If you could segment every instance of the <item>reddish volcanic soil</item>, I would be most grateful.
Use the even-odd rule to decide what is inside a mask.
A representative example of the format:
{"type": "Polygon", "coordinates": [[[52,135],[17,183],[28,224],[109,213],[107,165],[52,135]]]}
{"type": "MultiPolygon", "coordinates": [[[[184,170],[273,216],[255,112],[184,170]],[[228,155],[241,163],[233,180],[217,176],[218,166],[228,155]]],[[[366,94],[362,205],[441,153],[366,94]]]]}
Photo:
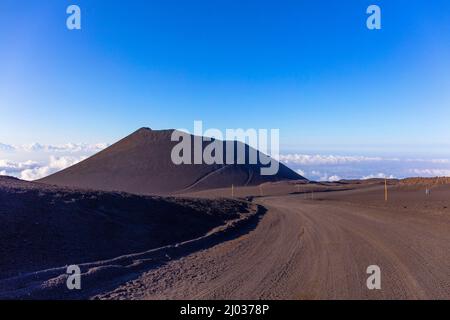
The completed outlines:
{"type": "MultiPolygon", "coordinates": [[[[269,209],[256,228],[245,235],[200,252],[170,262],[159,268],[152,269],[135,279],[97,296],[102,299],[450,299],[450,185],[435,186],[430,196],[425,195],[425,186],[398,185],[398,181],[389,181],[389,200],[385,203],[383,181],[367,181],[326,184],[303,184],[281,183],[264,185],[263,196],[254,200],[269,209]],[[381,270],[381,290],[368,290],[366,268],[371,265],[378,265],[381,270]]],[[[254,194],[260,192],[259,188],[245,187],[234,191],[241,194],[254,194]]],[[[226,189],[201,192],[202,196],[214,197],[230,191],[226,189]]]]}
{"type": "Polygon", "coordinates": [[[128,194],[70,189],[27,182],[7,177],[0,177],[0,279],[28,272],[69,265],[112,258],[122,255],[151,249],[177,243],[205,235],[211,230],[239,217],[249,211],[247,202],[228,200],[202,200],[140,196],[128,194]]]}
{"type": "Polygon", "coordinates": [[[277,182],[265,184],[261,187],[238,187],[233,190],[234,196],[251,196],[253,202],[268,209],[263,215],[247,215],[260,218],[259,222],[236,212],[256,212],[253,204],[218,199],[232,191],[228,188],[187,194],[182,197],[204,197],[203,202],[193,198],[167,199],[101,192],[73,190],[27,183],[2,178],[1,200],[10,210],[1,212],[2,242],[2,270],[4,275],[51,266],[101,259],[123,254],[112,259],[81,264],[83,289],[77,293],[67,291],[65,269],[57,268],[0,280],[0,298],[155,299],[450,299],[450,185],[388,181],[388,201],[384,202],[384,181],[347,181],[335,183],[277,182]],[[381,268],[381,290],[369,290],[366,285],[368,275],[366,271],[371,264],[381,268]],[[179,244],[151,250],[147,249],[175,241],[179,244]],[[425,195],[425,188],[431,188],[431,194],[425,195]],[[247,222],[230,224],[230,220],[247,222]]]}

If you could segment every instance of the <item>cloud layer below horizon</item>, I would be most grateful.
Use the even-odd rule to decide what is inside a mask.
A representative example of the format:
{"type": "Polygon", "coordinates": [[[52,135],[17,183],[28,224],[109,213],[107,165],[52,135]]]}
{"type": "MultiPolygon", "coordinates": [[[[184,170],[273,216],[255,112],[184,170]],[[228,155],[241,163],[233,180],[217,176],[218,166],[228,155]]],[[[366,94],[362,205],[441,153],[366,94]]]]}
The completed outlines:
{"type": "Polygon", "coordinates": [[[419,177],[425,177],[450,176],[450,159],[434,158],[388,157],[327,155],[319,154],[314,155],[302,154],[287,154],[281,155],[279,160],[309,179],[317,181],[336,181],[346,179],[396,178],[419,177]]]}
{"type": "Polygon", "coordinates": [[[70,143],[62,145],[45,145],[37,143],[26,145],[12,145],[0,143],[0,175],[4,175],[11,176],[30,181],[42,178],[71,166],[108,147],[108,144],[103,143],[95,144],[70,143]]]}
{"type": "MultiPolygon", "coordinates": [[[[289,153],[280,155],[280,161],[307,178],[316,181],[337,181],[343,179],[397,178],[402,178],[419,176],[424,177],[450,176],[450,159],[436,158],[418,158],[386,157],[354,155],[312,154],[289,153]]],[[[73,165],[106,148],[110,144],[102,143],[94,144],[72,143],[61,145],[45,145],[37,143],[26,145],[12,145],[0,143],[0,175],[13,176],[25,180],[34,180],[42,178],[73,165]]]]}

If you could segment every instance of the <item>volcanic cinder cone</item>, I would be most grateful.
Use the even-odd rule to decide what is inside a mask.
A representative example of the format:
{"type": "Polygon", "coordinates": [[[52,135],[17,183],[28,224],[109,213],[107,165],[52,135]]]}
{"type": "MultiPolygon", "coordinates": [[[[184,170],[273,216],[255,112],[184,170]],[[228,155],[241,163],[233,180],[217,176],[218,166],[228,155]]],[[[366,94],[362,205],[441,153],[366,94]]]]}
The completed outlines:
{"type": "MultiPolygon", "coordinates": [[[[248,164],[249,145],[245,145],[246,155],[245,164],[216,164],[210,165],[204,164],[174,164],[171,158],[172,149],[179,141],[171,141],[171,136],[174,130],[165,130],[157,131],[146,128],[142,128],[137,131],[95,155],[71,167],[40,180],[39,182],[57,185],[111,191],[121,191],[139,194],[167,194],[235,186],[256,185],[267,182],[286,180],[301,180],[305,179],[281,163],[277,175],[267,176],[261,175],[262,164],[248,164]]],[[[211,142],[203,142],[203,149],[211,142]]],[[[234,142],[235,147],[241,142],[234,142]]],[[[192,156],[193,154],[194,143],[192,143],[192,156]]],[[[193,141],[196,137],[190,136],[193,141]]],[[[226,154],[224,146],[224,159],[226,154]]],[[[220,142],[225,146],[226,142],[220,142]]]]}

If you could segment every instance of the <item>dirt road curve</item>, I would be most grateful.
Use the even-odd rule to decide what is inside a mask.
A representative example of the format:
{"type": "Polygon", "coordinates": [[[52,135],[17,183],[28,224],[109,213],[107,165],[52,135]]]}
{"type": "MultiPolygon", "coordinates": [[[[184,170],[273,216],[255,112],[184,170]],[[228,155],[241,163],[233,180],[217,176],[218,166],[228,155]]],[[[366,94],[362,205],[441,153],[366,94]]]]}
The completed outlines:
{"type": "Polygon", "coordinates": [[[119,299],[288,299],[410,299],[439,298],[450,299],[450,237],[448,216],[431,215],[425,216],[404,214],[349,204],[335,204],[331,201],[308,201],[295,196],[261,198],[259,202],[269,209],[255,230],[239,238],[169,263],[159,268],[148,272],[111,292],[103,294],[100,298],[119,299]],[[367,277],[366,270],[369,265],[378,265],[381,269],[382,290],[368,291],[366,284],[367,277]]]}

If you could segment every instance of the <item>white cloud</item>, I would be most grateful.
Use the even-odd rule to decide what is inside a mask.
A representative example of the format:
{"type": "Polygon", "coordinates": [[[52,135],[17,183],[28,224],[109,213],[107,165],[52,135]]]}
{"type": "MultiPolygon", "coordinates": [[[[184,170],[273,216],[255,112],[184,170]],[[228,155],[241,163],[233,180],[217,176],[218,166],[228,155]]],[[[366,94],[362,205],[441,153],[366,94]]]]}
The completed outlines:
{"type": "Polygon", "coordinates": [[[0,175],[7,175],[12,176],[26,180],[34,180],[39,179],[71,166],[108,147],[109,145],[105,143],[92,144],[78,143],[70,143],[59,145],[44,145],[39,143],[35,143],[27,145],[10,145],[0,143],[0,157],[10,158],[7,160],[0,160],[0,175]],[[27,160],[33,159],[38,161],[27,160]]]}
{"type": "Polygon", "coordinates": [[[450,159],[433,159],[429,162],[433,163],[438,164],[448,164],[450,163],[450,159]]]}
{"type": "Polygon", "coordinates": [[[329,176],[328,181],[333,182],[339,181],[343,179],[337,175],[334,175],[330,177],[329,176]]]}
{"type": "Polygon", "coordinates": [[[64,169],[77,163],[86,159],[87,159],[87,156],[75,157],[71,157],[67,156],[59,157],[51,156],[50,159],[49,168],[53,169],[60,170],[64,169]]]}
{"type": "Polygon", "coordinates": [[[415,175],[419,176],[432,177],[450,177],[450,169],[411,169],[410,172],[415,175]]]}
{"type": "Polygon", "coordinates": [[[19,178],[23,180],[27,180],[29,181],[36,180],[42,178],[51,174],[50,169],[48,166],[42,166],[44,167],[40,167],[32,169],[27,169],[20,172],[20,174],[19,178]]]}
{"type": "MultiPolygon", "coordinates": [[[[23,162],[17,162],[6,160],[0,160],[0,175],[5,175],[17,177],[21,178],[31,176],[31,173],[35,171],[35,170],[39,170],[40,166],[39,163],[30,160],[23,162]]],[[[30,178],[25,180],[31,180],[30,178]]]]}
{"type": "Polygon", "coordinates": [[[313,179],[314,180],[320,181],[324,181],[333,182],[342,180],[342,178],[338,175],[333,174],[333,175],[330,176],[328,173],[324,173],[320,171],[312,170],[309,175],[307,174],[304,175],[306,176],[313,179]]]}
{"type": "Polygon", "coordinates": [[[450,159],[437,158],[433,159],[415,158],[410,158],[403,161],[408,162],[424,163],[443,164],[450,164],[450,159]]]}
{"type": "Polygon", "coordinates": [[[35,143],[31,145],[24,145],[16,147],[16,150],[31,151],[57,152],[68,152],[72,153],[77,152],[97,152],[102,150],[109,146],[108,144],[102,143],[94,144],[90,144],[70,143],[62,145],[43,145],[35,143]]]}
{"type": "Polygon", "coordinates": [[[50,156],[47,163],[40,163],[33,161],[29,160],[24,162],[17,162],[6,160],[0,160],[0,175],[7,175],[17,177],[24,180],[30,180],[28,181],[39,179],[64,169],[77,163],[87,158],[87,156],[76,157],[66,156],[58,157],[54,156],[50,156]]]}
{"type": "Polygon", "coordinates": [[[387,175],[384,173],[380,173],[376,174],[372,174],[365,176],[364,175],[361,179],[363,180],[376,179],[395,179],[395,176],[393,175],[387,175]]]}
{"type": "Polygon", "coordinates": [[[0,151],[13,151],[15,150],[14,146],[9,145],[1,143],[0,144],[0,151]]]}
{"type": "Polygon", "coordinates": [[[384,161],[389,162],[418,162],[438,164],[450,164],[450,159],[435,159],[413,158],[406,159],[394,158],[373,157],[365,156],[352,156],[330,155],[320,155],[298,154],[285,154],[280,156],[280,161],[281,161],[287,164],[314,165],[335,165],[356,163],[371,162],[380,162],[384,161]]]}
{"type": "Polygon", "coordinates": [[[59,145],[45,145],[38,143],[19,145],[12,145],[4,144],[0,143],[0,150],[12,152],[12,151],[23,152],[62,152],[71,153],[82,152],[93,153],[98,152],[108,147],[110,144],[102,143],[93,144],[77,143],[70,143],[59,145]]]}
{"type": "Polygon", "coordinates": [[[285,154],[280,156],[281,161],[302,175],[312,180],[319,181],[333,181],[345,179],[370,179],[377,178],[381,179],[386,178],[392,179],[419,176],[427,177],[446,176],[450,176],[450,159],[435,157],[415,157],[367,156],[359,156],[307,154],[294,153],[290,154],[285,154]]]}
{"type": "Polygon", "coordinates": [[[1,160],[0,158],[0,170],[6,172],[20,172],[27,169],[32,169],[38,167],[39,165],[37,162],[29,160],[24,162],[17,162],[6,160],[1,160]]]}
{"type": "MultiPolygon", "coordinates": [[[[385,159],[378,157],[354,156],[323,155],[317,155],[295,154],[286,154],[284,155],[280,155],[280,161],[281,161],[287,164],[315,165],[334,165],[350,163],[371,162],[379,161],[383,161],[385,159]]],[[[389,160],[394,160],[393,158],[389,160]]]]}

